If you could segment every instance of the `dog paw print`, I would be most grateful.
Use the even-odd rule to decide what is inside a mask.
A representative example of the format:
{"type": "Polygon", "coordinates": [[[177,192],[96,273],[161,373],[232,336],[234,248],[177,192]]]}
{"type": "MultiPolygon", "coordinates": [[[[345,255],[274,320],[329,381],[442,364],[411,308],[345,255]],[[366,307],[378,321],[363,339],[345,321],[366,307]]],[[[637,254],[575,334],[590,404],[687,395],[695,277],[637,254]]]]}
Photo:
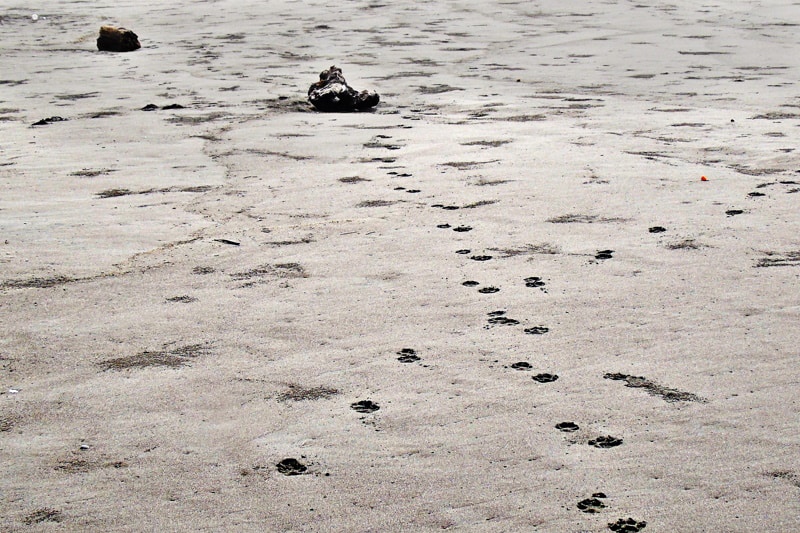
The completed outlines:
{"type": "Polygon", "coordinates": [[[621,518],[614,522],[608,524],[608,527],[611,531],[625,533],[637,533],[643,530],[646,526],[646,521],[638,521],[630,517],[626,519],[621,518]]]}
{"type": "Polygon", "coordinates": [[[357,412],[364,413],[371,413],[376,411],[380,409],[378,404],[370,400],[360,400],[362,401],[355,402],[351,404],[351,409],[357,412]]]}
{"type": "Polygon", "coordinates": [[[420,360],[420,357],[417,355],[415,350],[410,348],[404,348],[397,352],[399,357],[397,359],[402,363],[412,363],[420,360]]]}
{"type": "Polygon", "coordinates": [[[579,430],[579,426],[572,422],[566,421],[568,422],[562,422],[555,425],[555,428],[563,432],[575,432],[579,430]]]}
{"type": "MultiPolygon", "coordinates": [[[[601,501],[600,497],[597,496],[603,493],[596,493],[593,497],[582,500],[576,505],[578,509],[585,513],[591,514],[600,512],[600,510],[606,507],[605,503],[601,501]]],[[[604,499],[605,495],[602,496],[604,499]]]]}
{"type": "Polygon", "coordinates": [[[588,444],[597,448],[610,448],[618,446],[622,444],[623,442],[622,438],[619,438],[611,436],[600,436],[596,438],[589,441],[588,440],[588,444]]]}
{"type": "Polygon", "coordinates": [[[294,458],[286,458],[279,462],[276,466],[278,472],[284,475],[289,476],[298,475],[302,474],[307,471],[307,466],[302,463],[294,458]]]}

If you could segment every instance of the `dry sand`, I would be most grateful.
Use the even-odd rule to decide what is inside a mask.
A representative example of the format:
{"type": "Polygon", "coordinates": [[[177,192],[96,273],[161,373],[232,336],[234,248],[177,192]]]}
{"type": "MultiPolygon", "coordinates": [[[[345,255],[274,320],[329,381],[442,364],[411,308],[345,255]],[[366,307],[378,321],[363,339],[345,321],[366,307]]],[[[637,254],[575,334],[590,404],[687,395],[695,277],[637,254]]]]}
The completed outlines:
{"type": "Polygon", "coordinates": [[[7,531],[605,531],[622,517],[646,523],[646,532],[800,531],[800,422],[798,350],[800,251],[800,164],[796,151],[800,122],[800,9],[796,1],[658,2],[425,2],[141,1],[130,7],[58,0],[39,8],[11,0],[0,12],[0,310],[0,529],[7,531]],[[377,89],[383,100],[375,112],[340,115],[314,113],[305,100],[306,87],[334,63],[356,89],[377,89]],[[94,42],[101,24],[123,25],[139,34],[143,49],[129,54],[97,53],[94,42]],[[286,475],[275,466],[288,457],[298,461],[302,475],[286,475]],[[350,406],[368,399],[380,409],[361,413],[350,406]],[[622,439],[619,446],[595,448],[600,436],[622,439]],[[555,429],[564,421],[579,426],[572,432],[555,429]],[[48,116],[68,119],[32,127],[48,116]]]}

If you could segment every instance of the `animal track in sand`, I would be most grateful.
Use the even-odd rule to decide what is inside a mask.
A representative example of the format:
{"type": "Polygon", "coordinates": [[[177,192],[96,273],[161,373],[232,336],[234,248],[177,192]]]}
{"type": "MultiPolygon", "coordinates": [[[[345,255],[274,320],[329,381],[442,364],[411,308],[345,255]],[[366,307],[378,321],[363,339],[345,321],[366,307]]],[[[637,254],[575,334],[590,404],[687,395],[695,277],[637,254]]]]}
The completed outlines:
{"type": "Polygon", "coordinates": [[[276,466],[278,472],[284,475],[288,476],[299,475],[307,471],[307,466],[302,463],[296,459],[292,458],[286,458],[279,462],[276,466]]]}
{"type": "Polygon", "coordinates": [[[608,527],[611,531],[623,533],[637,533],[643,530],[646,526],[646,521],[638,521],[630,517],[626,519],[621,518],[614,522],[608,524],[608,527]]]}
{"type": "Polygon", "coordinates": [[[649,228],[649,233],[661,233],[666,232],[666,228],[665,228],[661,226],[654,226],[649,228]]]}
{"type": "Polygon", "coordinates": [[[488,320],[489,324],[496,325],[518,325],[519,321],[518,320],[505,317],[493,317],[488,320]]]}
{"type": "Polygon", "coordinates": [[[530,277],[524,279],[525,285],[530,288],[540,288],[545,286],[545,282],[539,277],[534,276],[530,277]]]}
{"type": "Polygon", "coordinates": [[[528,371],[532,369],[532,365],[531,364],[527,362],[521,361],[522,362],[517,362],[510,365],[511,368],[517,370],[524,371],[528,371]]]}
{"type": "Polygon", "coordinates": [[[380,409],[379,405],[369,400],[362,400],[351,404],[351,409],[361,413],[371,413],[376,411],[380,409]]]}
{"type": "Polygon", "coordinates": [[[475,261],[487,261],[492,259],[492,256],[486,255],[475,255],[477,256],[472,256],[469,258],[475,261]]]}
{"type": "Polygon", "coordinates": [[[417,355],[415,350],[410,348],[404,348],[396,353],[400,356],[396,359],[402,363],[410,363],[415,362],[420,360],[420,357],[417,355]]]}
{"type": "Polygon", "coordinates": [[[500,289],[495,287],[485,287],[480,289],[479,288],[478,292],[484,294],[490,294],[495,293],[500,291],[500,289]]]}
{"type": "Polygon", "coordinates": [[[460,249],[462,250],[458,250],[454,253],[464,255],[471,253],[471,250],[467,249],[460,249]]]}
{"type": "Polygon", "coordinates": [[[744,213],[744,211],[739,209],[730,209],[732,210],[728,210],[725,212],[728,217],[733,217],[731,216],[739,215],[744,213]]]}
{"type": "Polygon", "coordinates": [[[462,285],[468,287],[473,287],[479,285],[479,282],[470,280],[462,282],[462,285]]]}
{"type": "Polygon", "coordinates": [[[444,223],[446,224],[440,224],[436,226],[437,228],[442,229],[447,229],[451,228],[450,224],[444,223]]]}
{"type": "Polygon", "coordinates": [[[490,326],[486,326],[486,329],[492,325],[518,325],[519,321],[515,319],[507,318],[505,315],[506,311],[494,311],[487,314],[490,318],[489,317],[488,322],[490,326]]]}
{"type": "Polygon", "coordinates": [[[555,425],[555,428],[563,432],[574,432],[579,430],[579,426],[572,422],[562,422],[555,425]]]}
{"type": "Polygon", "coordinates": [[[596,497],[587,498],[578,502],[577,507],[580,510],[585,513],[597,513],[606,506],[600,499],[596,497]]]}
{"type": "Polygon", "coordinates": [[[556,381],[560,377],[555,374],[544,373],[540,373],[532,377],[533,380],[542,383],[548,383],[556,381]]]}
{"type": "Polygon", "coordinates": [[[459,226],[455,228],[453,228],[453,231],[460,232],[467,232],[472,230],[473,228],[469,226],[459,226]]]}
{"type": "Polygon", "coordinates": [[[602,260],[611,259],[614,252],[613,250],[600,250],[595,254],[595,259],[602,260]]]}
{"type": "Polygon", "coordinates": [[[600,436],[587,442],[588,444],[597,448],[609,448],[618,446],[622,444],[623,442],[622,438],[619,438],[611,436],[600,436]]]}

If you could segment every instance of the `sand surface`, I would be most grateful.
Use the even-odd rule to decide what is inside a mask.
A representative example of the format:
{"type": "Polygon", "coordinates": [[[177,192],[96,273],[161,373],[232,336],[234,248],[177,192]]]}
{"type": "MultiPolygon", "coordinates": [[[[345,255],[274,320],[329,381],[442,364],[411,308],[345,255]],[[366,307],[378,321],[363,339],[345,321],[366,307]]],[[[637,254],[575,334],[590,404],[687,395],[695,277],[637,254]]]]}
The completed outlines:
{"type": "Polygon", "coordinates": [[[41,8],[11,0],[0,14],[0,531],[515,531],[600,532],[629,517],[647,532],[800,531],[800,290],[800,161],[796,150],[800,123],[800,6],[794,1],[668,2],[378,2],[205,1],[103,3],[56,0],[41,8]],[[383,101],[372,113],[324,114],[312,111],[304,95],[321,70],[336,64],[354,88],[378,90],[383,101]],[[127,54],[99,53],[93,43],[102,24],[121,25],[138,33],[143,49],[127,54]]]}

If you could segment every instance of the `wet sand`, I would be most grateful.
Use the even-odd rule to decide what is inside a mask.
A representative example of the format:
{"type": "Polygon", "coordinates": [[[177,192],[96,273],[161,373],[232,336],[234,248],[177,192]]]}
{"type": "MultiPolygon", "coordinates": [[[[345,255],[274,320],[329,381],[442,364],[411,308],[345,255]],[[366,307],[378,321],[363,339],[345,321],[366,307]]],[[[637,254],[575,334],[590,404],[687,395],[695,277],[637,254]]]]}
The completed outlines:
{"type": "Polygon", "coordinates": [[[44,13],[19,2],[0,11],[0,184],[0,474],[0,529],[7,531],[432,531],[791,531],[800,528],[800,407],[797,402],[800,253],[800,165],[795,148],[800,120],[800,11],[790,2],[735,1],[720,5],[585,2],[579,7],[547,2],[429,3],[151,2],[121,8],[56,1],[44,13]],[[372,113],[316,113],[306,100],[307,87],[330,65],[340,66],[352,87],[379,91],[381,102],[372,113]],[[143,48],[126,54],[98,52],[94,42],[101,24],[121,25],[138,33],[143,48]]]}

